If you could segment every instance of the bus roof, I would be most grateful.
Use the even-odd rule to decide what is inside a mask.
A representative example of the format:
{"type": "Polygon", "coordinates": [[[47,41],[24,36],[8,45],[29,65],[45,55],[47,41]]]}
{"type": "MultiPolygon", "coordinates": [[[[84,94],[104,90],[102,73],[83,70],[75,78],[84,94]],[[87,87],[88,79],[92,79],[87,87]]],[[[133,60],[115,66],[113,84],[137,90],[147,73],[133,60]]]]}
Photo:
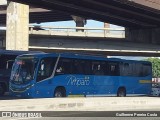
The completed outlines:
{"type": "Polygon", "coordinates": [[[21,56],[25,56],[23,55],[28,56],[34,56],[39,58],[46,57],[57,56],[57,58],[60,54],[61,57],[74,58],[85,59],[100,60],[114,61],[121,62],[123,61],[124,63],[124,61],[129,62],[137,62],[150,63],[149,61],[139,60],[130,60],[118,58],[108,58],[104,56],[98,56],[86,54],[74,53],[37,53],[39,54],[35,53],[31,53],[29,54],[19,55],[21,56]]]}
{"type": "Polygon", "coordinates": [[[25,51],[11,50],[0,50],[0,55],[17,55],[26,54],[39,53],[43,53],[45,52],[37,51],[25,51]]]}

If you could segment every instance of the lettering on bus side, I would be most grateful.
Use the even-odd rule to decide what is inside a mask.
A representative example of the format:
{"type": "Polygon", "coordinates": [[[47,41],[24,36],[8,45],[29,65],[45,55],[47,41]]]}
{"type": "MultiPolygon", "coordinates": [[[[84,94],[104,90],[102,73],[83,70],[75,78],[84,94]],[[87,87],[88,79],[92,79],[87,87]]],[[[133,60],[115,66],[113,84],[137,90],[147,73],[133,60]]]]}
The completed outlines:
{"type": "Polygon", "coordinates": [[[81,78],[71,75],[70,75],[65,78],[68,80],[67,85],[71,85],[75,86],[73,85],[78,86],[86,86],[90,85],[90,81],[88,76],[87,78],[86,75],[83,79],[83,77],[81,78]]]}

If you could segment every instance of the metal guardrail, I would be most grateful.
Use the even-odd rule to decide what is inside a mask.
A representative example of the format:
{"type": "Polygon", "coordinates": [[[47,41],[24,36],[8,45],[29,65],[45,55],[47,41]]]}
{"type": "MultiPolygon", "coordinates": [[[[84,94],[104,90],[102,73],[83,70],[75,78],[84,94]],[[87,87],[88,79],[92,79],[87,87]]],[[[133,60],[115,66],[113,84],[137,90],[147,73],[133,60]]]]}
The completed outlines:
{"type": "Polygon", "coordinates": [[[125,29],[123,28],[93,28],[77,27],[58,27],[42,26],[29,26],[30,32],[28,33],[32,34],[43,35],[47,35],[64,36],[73,36],[77,37],[75,36],[84,37],[100,37],[117,38],[125,38],[125,29]]]}

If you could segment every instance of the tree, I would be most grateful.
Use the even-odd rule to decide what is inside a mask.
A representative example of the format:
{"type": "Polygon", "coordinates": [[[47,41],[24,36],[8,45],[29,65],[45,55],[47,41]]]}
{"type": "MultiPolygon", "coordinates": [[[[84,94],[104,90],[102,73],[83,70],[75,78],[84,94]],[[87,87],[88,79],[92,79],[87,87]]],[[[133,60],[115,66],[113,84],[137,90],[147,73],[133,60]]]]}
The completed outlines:
{"type": "Polygon", "coordinates": [[[154,78],[160,77],[160,59],[158,58],[150,58],[146,59],[146,60],[151,62],[152,64],[152,74],[154,78]]]}

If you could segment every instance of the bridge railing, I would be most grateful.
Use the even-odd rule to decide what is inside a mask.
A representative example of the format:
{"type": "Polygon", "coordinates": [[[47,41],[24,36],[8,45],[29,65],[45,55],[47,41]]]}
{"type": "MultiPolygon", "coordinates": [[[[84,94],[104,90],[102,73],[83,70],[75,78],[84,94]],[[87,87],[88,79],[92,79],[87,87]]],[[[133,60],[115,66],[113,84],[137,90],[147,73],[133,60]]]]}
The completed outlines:
{"type": "Polygon", "coordinates": [[[43,35],[47,35],[64,36],[73,36],[77,37],[75,36],[82,37],[102,37],[106,38],[104,37],[113,38],[125,38],[125,29],[123,28],[93,28],[77,27],[58,27],[42,26],[29,26],[30,32],[28,33],[32,34],[43,35]]]}

